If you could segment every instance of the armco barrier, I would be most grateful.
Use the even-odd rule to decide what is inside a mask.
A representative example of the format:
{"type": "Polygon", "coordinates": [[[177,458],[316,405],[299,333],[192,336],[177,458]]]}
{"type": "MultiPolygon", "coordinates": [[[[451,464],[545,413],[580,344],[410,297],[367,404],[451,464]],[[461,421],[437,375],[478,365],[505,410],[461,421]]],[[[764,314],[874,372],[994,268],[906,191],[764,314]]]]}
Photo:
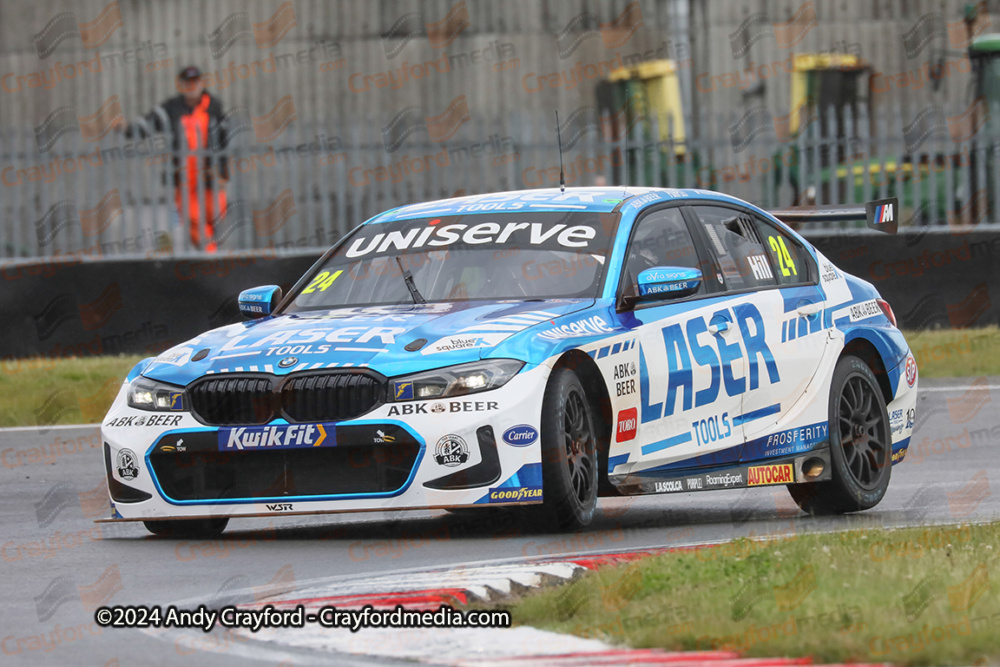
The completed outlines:
{"type": "MultiPolygon", "coordinates": [[[[263,284],[280,284],[287,290],[319,256],[315,250],[294,255],[279,255],[266,251],[209,256],[57,262],[0,265],[0,359],[40,356],[53,357],[127,353],[154,354],[206,330],[240,320],[235,298],[242,289],[263,284]]],[[[958,329],[1000,323],[1000,313],[991,301],[1000,297],[1000,232],[930,232],[892,236],[877,234],[848,234],[812,235],[809,239],[837,266],[874,284],[891,304],[902,327],[916,329],[941,327],[958,329]]]]}
{"type": "Polygon", "coordinates": [[[0,359],[33,356],[55,357],[129,353],[154,354],[212,328],[241,320],[235,300],[241,290],[258,285],[279,284],[287,291],[320,255],[316,252],[288,255],[265,251],[155,259],[128,259],[61,263],[49,261],[37,264],[5,264],[0,267],[0,359]]]}
{"type": "Polygon", "coordinates": [[[1000,300],[1000,233],[980,231],[960,232],[959,228],[901,233],[895,236],[876,233],[810,236],[810,241],[840,268],[873,284],[892,307],[901,328],[912,329],[944,328],[961,329],[1000,323],[1000,312],[991,300],[1000,300]]]}

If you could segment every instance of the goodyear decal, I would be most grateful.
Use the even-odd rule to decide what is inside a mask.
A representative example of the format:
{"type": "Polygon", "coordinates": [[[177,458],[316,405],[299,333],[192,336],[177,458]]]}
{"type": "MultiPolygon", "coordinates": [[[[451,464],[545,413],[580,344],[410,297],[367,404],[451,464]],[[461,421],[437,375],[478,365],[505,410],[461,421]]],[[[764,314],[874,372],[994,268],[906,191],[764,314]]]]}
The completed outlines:
{"type": "Polygon", "coordinates": [[[325,446],[335,446],[335,431],[331,424],[329,430],[322,424],[289,424],[254,427],[220,428],[218,432],[218,444],[221,451],[302,448],[325,446]]]}
{"type": "Polygon", "coordinates": [[[756,486],[794,483],[794,473],[792,464],[776,464],[774,465],[756,466],[748,468],[747,475],[747,482],[748,486],[756,486]]]}
{"type": "Polygon", "coordinates": [[[398,401],[403,400],[412,400],[414,396],[413,390],[414,386],[412,381],[398,381],[393,383],[393,392],[394,400],[398,401]]]}
{"type": "MultiPolygon", "coordinates": [[[[541,489],[543,485],[541,463],[529,463],[521,466],[518,471],[499,484],[495,487],[490,488],[489,492],[477,500],[475,504],[483,504],[497,502],[524,502],[507,499],[493,499],[494,492],[514,490],[521,488],[528,489],[541,489]]],[[[527,500],[536,500],[542,498],[540,497],[527,500]]]]}
{"type": "Polygon", "coordinates": [[[490,488],[488,499],[490,503],[508,503],[530,501],[542,501],[542,487],[518,487],[516,488],[490,488]]]}
{"type": "Polygon", "coordinates": [[[891,461],[893,465],[902,461],[906,455],[911,439],[912,438],[908,437],[898,442],[894,443],[891,456],[891,461]]]}

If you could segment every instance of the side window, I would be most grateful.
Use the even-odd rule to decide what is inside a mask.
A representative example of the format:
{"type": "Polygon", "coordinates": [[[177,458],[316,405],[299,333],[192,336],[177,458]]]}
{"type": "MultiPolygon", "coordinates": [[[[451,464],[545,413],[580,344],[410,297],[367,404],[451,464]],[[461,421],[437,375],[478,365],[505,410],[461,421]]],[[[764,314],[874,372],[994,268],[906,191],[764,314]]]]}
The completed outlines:
{"type": "Polygon", "coordinates": [[[778,281],[782,285],[791,285],[811,282],[809,255],[801,245],[785,232],[773,225],[755,216],[754,220],[759,235],[765,245],[778,281]]]}
{"type": "Polygon", "coordinates": [[[658,210],[644,216],[638,222],[630,243],[626,257],[621,289],[622,295],[631,296],[636,294],[636,279],[639,273],[649,268],[670,266],[701,269],[704,275],[698,294],[706,293],[706,279],[710,275],[700,264],[694,243],[682,215],[680,208],[673,207],[658,210]]]}
{"type": "Polygon", "coordinates": [[[773,286],[777,284],[771,264],[766,253],[765,242],[760,236],[749,213],[725,207],[704,205],[691,207],[705,229],[709,244],[713,248],[726,281],[727,290],[737,290],[773,286]]]}

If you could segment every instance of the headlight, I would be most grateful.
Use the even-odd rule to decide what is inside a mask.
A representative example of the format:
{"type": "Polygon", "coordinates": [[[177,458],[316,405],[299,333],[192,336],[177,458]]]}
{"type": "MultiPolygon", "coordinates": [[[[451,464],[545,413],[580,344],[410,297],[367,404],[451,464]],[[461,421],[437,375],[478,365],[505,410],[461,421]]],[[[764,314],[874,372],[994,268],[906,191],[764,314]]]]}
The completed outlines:
{"type": "Polygon", "coordinates": [[[520,371],[524,365],[523,361],[508,359],[478,361],[394,378],[390,383],[390,401],[424,400],[457,396],[491,390],[501,387],[520,371]]]}
{"type": "Polygon", "coordinates": [[[184,393],[180,388],[162,383],[143,377],[139,377],[130,384],[127,398],[129,406],[137,409],[153,411],[181,411],[186,409],[184,393]]]}

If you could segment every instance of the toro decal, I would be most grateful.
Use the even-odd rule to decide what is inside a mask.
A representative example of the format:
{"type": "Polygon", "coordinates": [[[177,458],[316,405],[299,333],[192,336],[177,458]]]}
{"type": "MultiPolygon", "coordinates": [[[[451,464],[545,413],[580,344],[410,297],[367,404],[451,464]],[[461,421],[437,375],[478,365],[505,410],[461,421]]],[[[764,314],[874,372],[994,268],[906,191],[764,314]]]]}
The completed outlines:
{"type": "Polygon", "coordinates": [[[619,412],[618,417],[616,430],[617,436],[617,442],[621,443],[634,439],[637,432],[637,409],[633,407],[619,412]]]}
{"type": "Polygon", "coordinates": [[[512,446],[519,447],[527,446],[533,443],[537,440],[538,434],[537,430],[533,427],[529,425],[522,424],[508,428],[502,436],[503,441],[512,446]]]}
{"type": "Polygon", "coordinates": [[[292,424],[256,427],[222,428],[218,431],[219,450],[226,451],[253,449],[302,448],[324,446],[335,446],[334,429],[327,430],[322,424],[292,424]]]}

